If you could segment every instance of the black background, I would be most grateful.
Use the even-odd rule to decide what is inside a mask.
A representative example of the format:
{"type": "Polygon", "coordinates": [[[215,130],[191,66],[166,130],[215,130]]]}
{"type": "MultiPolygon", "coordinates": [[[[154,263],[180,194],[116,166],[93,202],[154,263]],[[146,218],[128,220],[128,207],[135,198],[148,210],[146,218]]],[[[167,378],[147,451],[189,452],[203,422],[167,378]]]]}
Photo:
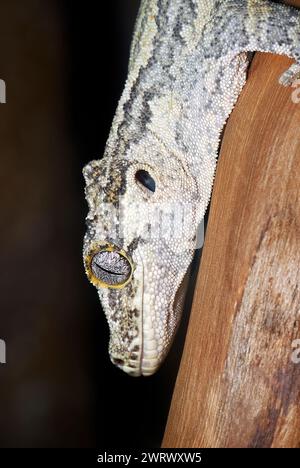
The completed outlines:
{"type": "Polygon", "coordinates": [[[111,2],[82,2],[43,0],[2,0],[0,7],[0,78],[5,80],[7,88],[7,104],[0,104],[1,206],[1,253],[0,338],[7,342],[7,363],[0,365],[0,447],[157,447],[161,442],[181,354],[187,319],[187,313],[170,355],[159,372],[151,378],[131,378],[112,366],[108,356],[108,327],[100,306],[96,290],[86,280],[82,264],[82,240],[84,233],[84,220],[87,210],[83,192],[82,168],[88,161],[102,156],[114,112],[125,81],[131,36],[139,4],[138,0],[115,0],[111,2]]]}

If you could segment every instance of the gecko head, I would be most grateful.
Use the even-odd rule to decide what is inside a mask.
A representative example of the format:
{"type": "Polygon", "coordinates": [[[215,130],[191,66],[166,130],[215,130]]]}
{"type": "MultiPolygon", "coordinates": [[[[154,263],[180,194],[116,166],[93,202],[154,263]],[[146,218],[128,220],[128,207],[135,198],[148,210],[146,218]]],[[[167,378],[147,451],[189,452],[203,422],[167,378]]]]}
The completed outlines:
{"type": "Polygon", "coordinates": [[[86,197],[89,207],[87,218],[87,230],[84,242],[84,262],[87,275],[92,284],[96,286],[110,329],[109,353],[112,362],[124,371],[133,376],[150,375],[156,371],[164,359],[171,344],[179,322],[184,300],[182,284],[194,253],[197,224],[196,220],[197,196],[197,189],[192,178],[188,176],[181,164],[175,159],[165,167],[166,159],[158,161],[154,157],[145,159],[151,164],[145,162],[118,158],[104,158],[99,161],[92,161],[84,169],[86,184],[86,197]]]}

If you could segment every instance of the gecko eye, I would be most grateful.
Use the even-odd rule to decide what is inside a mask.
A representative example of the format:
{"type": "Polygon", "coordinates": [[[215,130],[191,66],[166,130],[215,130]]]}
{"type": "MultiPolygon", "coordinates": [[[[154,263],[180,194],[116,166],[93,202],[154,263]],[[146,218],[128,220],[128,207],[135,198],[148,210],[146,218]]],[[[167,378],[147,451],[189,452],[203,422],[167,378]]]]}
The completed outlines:
{"type": "Polygon", "coordinates": [[[135,179],[139,186],[144,189],[153,193],[155,192],[156,185],[155,181],[149,173],[148,171],[141,169],[137,171],[135,175],[135,179]]]}
{"type": "Polygon", "coordinates": [[[102,251],[93,256],[91,267],[92,271],[97,278],[109,286],[110,285],[123,284],[129,277],[131,272],[131,268],[130,264],[126,258],[117,252],[111,251],[102,251]]]}
{"type": "Polygon", "coordinates": [[[103,247],[99,250],[86,257],[86,271],[91,282],[97,287],[120,288],[125,286],[130,281],[133,269],[132,264],[125,252],[118,250],[119,249],[110,243],[107,247],[103,247]]]}

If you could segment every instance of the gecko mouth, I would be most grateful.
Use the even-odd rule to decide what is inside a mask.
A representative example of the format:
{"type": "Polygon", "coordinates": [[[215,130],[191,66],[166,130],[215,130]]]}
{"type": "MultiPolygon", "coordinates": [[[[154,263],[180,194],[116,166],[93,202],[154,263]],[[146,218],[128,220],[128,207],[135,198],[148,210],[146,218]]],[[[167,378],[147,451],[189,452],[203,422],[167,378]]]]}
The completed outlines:
{"type": "Polygon", "coordinates": [[[102,246],[87,257],[87,273],[92,283],[99,287],[118,288],[124,287],[131,279],[133,268],[132,264],[127,255],[123,250],[120,250],[112,244],[107,244],[106,246],[102,246]]]}

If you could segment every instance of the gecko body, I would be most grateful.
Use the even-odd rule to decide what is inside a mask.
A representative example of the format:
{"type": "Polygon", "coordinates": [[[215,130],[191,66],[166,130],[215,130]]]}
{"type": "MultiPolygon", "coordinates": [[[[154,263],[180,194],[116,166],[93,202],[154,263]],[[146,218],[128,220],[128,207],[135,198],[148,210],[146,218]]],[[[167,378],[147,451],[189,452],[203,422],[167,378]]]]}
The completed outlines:
{"type": "Polygon", "coordinates": [[[86,184],[86,197],[89,207],[84,245],[84,262],[88,277],[96,287],[110,328],[109,354],[112,362],[131,375],[152,375],[164,360],[179,323],[183,302],[181,286],[194,254],[197,228],[204,216],[211,194],[221,133],[245,83],[249,52],[260,51],[286,55],[293,58],[295,62],[280,79],[282,84],[288,85],[300,75],[300,15],[297,9],[263,0],[142,0],[131,47],[128,76],[113,122],[103,158],[89,163],[84,169],[86,184]]]}

